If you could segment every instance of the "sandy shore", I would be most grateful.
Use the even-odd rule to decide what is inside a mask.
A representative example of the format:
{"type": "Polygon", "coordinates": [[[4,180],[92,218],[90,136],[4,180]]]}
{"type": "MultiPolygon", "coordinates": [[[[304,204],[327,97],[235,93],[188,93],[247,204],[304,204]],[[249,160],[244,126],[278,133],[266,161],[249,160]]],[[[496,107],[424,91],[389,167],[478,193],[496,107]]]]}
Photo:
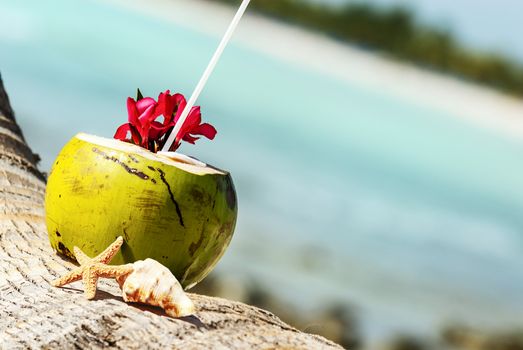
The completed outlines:
{"type": "MultiPolygon", "coordinates": [[[[352,84],[378,91],[443,111],[474,124],[509,135],[518,139],[523,139],[523,101],[503,94],[491,89],[411,66],[340,43],[318,34],[311,33],[296,27],[247,13],[234,37],[235,43],[290,63],[296,66],[315,71],[352,84]]],[[[198,0],[99,0],[165,20],[173,21],[182,26],[216,37],[217,43],[234,14],[235,9],[222,4],[198,0]]]]}

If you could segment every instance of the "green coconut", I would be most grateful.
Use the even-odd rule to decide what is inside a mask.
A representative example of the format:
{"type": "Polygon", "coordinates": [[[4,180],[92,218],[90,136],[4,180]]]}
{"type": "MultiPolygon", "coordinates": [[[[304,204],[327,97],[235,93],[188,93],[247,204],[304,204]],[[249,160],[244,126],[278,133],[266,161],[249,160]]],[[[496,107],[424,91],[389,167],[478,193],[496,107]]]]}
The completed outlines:
{"type": "Polygon", "coordinates": [[[189,157],[173,152],[156,154],[140,147],[121,141],[84,134],[78,134],[66,144],[55,161],[48,179],[45,198],[46,222],[51,246],[59,253],[74,259],[73,247],[77,246],[90,256],[96,256],[119,236],[123,236],[125,241],[120,253],[113,258],[112,264],[130,263],[148,258],[155,259],[170,269],[184,287],[189,288],[203,279],[212,269],[225,251],[232,237],[237,217],[237,203],[235,190],[230,174],[189,157]]]}

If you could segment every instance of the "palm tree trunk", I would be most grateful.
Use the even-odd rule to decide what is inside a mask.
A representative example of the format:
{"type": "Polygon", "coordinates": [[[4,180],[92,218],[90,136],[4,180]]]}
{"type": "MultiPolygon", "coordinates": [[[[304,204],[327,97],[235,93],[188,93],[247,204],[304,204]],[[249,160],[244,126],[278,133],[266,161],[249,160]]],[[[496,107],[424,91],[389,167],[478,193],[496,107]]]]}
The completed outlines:
{"type": "Polygon", "coordinates": [[[26,144],[21,131],[16,122],[0,76],[0,188],[2,207],[0,214],[0,348],[171,348],[209,349],[214,348],[249,349],[264,348],[340,348],[321,337],[300,332],[284,323],[269,312],[240,303],[216,298],[190,294],[197,307],[197,315],[181,319],[173,319],[166,316],[159,309],[125,303],[120,296],[120,291],[114,281],[106,280],[100,282],[97,299],[91,301],[85,300],[78,285],[73,284],[71,288],[55,288],[50,286],[50,281],[74,267],[73,263],[55,254],[48,243],[43,204],[45,188],[45,178],[37,169],[37,157],[26,144]]]}

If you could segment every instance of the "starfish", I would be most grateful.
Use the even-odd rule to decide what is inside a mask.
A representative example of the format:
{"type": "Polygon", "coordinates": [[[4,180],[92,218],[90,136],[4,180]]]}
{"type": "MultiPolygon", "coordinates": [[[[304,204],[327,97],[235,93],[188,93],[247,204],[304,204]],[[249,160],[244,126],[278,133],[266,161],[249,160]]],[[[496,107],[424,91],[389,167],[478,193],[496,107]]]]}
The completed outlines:
{"type": "Polygon", "coordinates": [[[118,252],[123,242],[123,238],[120,236],[107,248],[95,258],[90,258],[79,248],[75,246],[73,250],[76,258],[80,265],[79,267],[73,270],[59,279],[52,282],[52,286],[60,287],[79,280],[83,280],[84,288],[84,296],[88,299],[93,299],[96,294],[97,282],[100,277],[111,278],[116,278],[130,273],[134,270],[131,264],[116,266],[111,266],[107,265],[118,252]]]}

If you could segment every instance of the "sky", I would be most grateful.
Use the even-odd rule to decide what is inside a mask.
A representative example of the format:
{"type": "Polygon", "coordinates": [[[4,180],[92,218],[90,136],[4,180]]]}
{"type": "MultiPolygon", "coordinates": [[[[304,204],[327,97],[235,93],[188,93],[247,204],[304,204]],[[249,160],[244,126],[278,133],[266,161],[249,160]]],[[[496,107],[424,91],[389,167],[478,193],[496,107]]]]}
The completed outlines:
{"type": "MultiPolygon", "coordinates": [[[[378,4],[387,6],[400,4],[412,8],[422,21],[449,29],[465,44],[476,48],[503,52],[508,56],[513,57],[523,64],[523,42],[519,33],[523,33],[523,1],[518,0],[387,0],[365,0],[378,4]]],[[[345,4],[353,0],[310,0],[320,3],[345,4]]]]}

